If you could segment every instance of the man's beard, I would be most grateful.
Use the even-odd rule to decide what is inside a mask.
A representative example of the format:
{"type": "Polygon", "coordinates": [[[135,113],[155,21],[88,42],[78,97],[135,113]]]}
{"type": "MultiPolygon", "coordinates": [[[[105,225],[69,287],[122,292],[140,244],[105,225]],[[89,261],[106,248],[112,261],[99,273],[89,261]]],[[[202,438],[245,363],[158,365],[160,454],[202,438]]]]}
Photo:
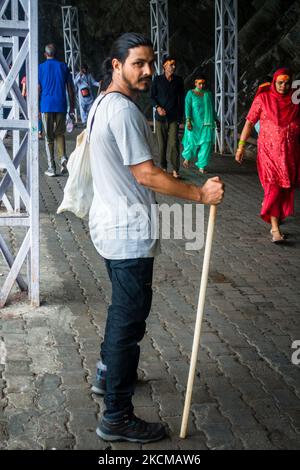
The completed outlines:
{"type": "Polygon", "coordinates": [[[150,77],[144,77],[144,78],[139,80],[138,83],[142,83],[143,82],[147,84],[147,87],[143,89],[141,89],[136,86],[132,85],[132,84],[128,78],[127,78],[125,73],[123,71],[122,78],[130,90],[131,91],[137,93],[145,93],[149,92],[150,88],[150,84],[148,80],[149,80],[150,77]],[[147,81],[145,80],[148,79],[147,81]]]}

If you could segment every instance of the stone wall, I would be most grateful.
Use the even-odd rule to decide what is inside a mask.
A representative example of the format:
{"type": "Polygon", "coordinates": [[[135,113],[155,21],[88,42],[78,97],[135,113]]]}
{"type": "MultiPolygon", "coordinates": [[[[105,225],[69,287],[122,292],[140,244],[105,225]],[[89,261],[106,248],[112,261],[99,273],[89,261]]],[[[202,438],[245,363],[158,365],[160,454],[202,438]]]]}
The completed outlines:
{"type": "MultiPolygon", "coordinates": [[[[277,67],[283,65],[292,66],[299,77],[300,63],[300,0],[238,0],[239,10],[239,116],[242,121],[258,83],[267,74],[272,74],[277,67]]],[[[64,3],[78,6],[81,38],[82,57],[83,61],[89,63],[96,78],[100,78],[102,61],[109,52],[110,46],[115,37],[126,31],[135,31],[150,35],[150,13],[148,0],[110,0],[106,2],[99,0],[73,0],[64,3]]],[[[170,35],[170,52],[176,54],[179,63],[178,71],[185,79],[186,89],[191,86],[195,73],[203,68],[210,79],[213,88],[214,70],[214,0],[169,0],[170,35]]],[[[61,55],[63,59],[63,42],[61,12],[62,1],[54,0],[50,1],[40,0],[39,4],[40,28],[40,55],[42,60],[42,47],[46,42],[55,41],[61,51],[61,55]]]]}

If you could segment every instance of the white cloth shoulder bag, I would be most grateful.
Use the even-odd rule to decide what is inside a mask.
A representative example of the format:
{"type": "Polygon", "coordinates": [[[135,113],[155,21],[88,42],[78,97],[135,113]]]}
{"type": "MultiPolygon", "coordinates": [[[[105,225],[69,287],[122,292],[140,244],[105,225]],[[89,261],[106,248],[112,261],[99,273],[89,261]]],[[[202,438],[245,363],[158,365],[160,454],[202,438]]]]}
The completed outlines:
{"type": "Polygon", "coordinates": [[[86,128],[81,134],[77,136],[76,145],[68,160],[67,167],[69,175],[67,182],[64,189],[64,195],[63,200],[57,210],[58,215],[59,214],[66,211],[70,211],[80,218],[84,218],[88,213],[93,200],[93,182],[90,163],[90,154],[89,135],[92,129],[97,109],[102,100],[107,95],[103,95],[99,100],[90,127],[90,132],[86,128]]]}

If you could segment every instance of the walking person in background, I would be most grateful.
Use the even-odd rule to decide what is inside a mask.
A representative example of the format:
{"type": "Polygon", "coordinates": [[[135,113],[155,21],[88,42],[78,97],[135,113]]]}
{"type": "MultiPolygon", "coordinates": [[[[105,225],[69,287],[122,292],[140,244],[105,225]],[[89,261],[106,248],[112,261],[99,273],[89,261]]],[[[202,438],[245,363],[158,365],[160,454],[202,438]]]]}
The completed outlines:
{"type": "MultiPolygon", "coordinates": [[[[39,111],[38,122],[38,138],[41,139],[43,138],[43,130],[42,123],[41,114],[39,111]]],[[[21,92],[23,97],[26,98],[27,96],[27,89],[26,80],[26,76],[24,76],[21,81],[22,90],[21,92]]]]}
{"type": "Polygon", "coordinates": [[[151,90],[151,98],[152,104],[155,109],[156,132],[158,142],[160,165],[165,172],[168,166],[167,155],[169,156],[173,171],[173,177],[178,178],[180,165],[178,133],[178,125],[182,122],[184,111],[184,88],[183,79],[175,74],[176,66],[176,61],[174,57],[166,56],[163,61],[164,74],[154,77],[151,90]]]}
{"type": "Polygon", "coordinates": [[[74,114],[74,94],[72,78],[67,64],[56,59],[56,48],[54,44],[48,44],[45,48],[45,53],[46,61],[39,65],[39,82],[40,104],[40,111],[42,114],[45,136],[46,151],[48,163],[48,168],[45,174],[50,177],[56,176],[55,152],[55,142],[57,147],[57,155],[60,160],[60,167],[61,174],[67,174],[67,161],[65,140],[66,124],[67,102],[66,92],[68,94],[70,105],[70,114],[74,114]]]}
{"type": "Polygon", "coordinates": [[[203,75],[199,75],[195,82],[195,88],[188,91],[185,101],[185,110],[186,124],[182,142],[184,149],[182,155],[184,159],[183,166],[189,168],[189,161],[193,158],[197,158],[196,166],[201,174],[205,173],[211,157],[215,140],[216,117],[213,103],[212,94],[206,87],[206,79],[203,75]]]}
{"type": "Polygon", "coordinates": [[[80,109],[81,120],[83,124],[86,124],[88,115],[89,112],[95,99],[93,91],[93,87],[99,88],[100,82],[96,81],[88,70],[88,65],[84,64],[81,68],[79,73],[76,76],[74,82],[75,88],[77,92],[78,96],[78,101],[80,109]]]}
{"type": "Polygon", "coordinates": [[[285,240],[285,236],[281,231],[279,225],[281,220],[294,214],[294,189],[300,185],[300,117],[299,104],[294,104],[292,100],[292,72],[286,68],[280,68],[275,73],[269,90],[259,94],[255,97],[247,117],[241,136],[235,158],[238,163],[242,163],[245,149],[245,145],[255,124],[260,120],[260,130],[258,138],[257,159],[258,174],[264,191],[264,198],[260,215],[264,221],[271,224],[272,242],[279,243],[285,240]]]}

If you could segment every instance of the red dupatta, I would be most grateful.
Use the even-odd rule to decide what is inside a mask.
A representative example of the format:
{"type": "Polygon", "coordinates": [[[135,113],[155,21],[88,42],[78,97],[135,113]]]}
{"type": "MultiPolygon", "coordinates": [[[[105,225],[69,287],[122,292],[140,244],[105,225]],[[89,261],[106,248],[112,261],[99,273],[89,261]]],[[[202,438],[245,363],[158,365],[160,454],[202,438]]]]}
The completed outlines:
{"type": "Polygon", "coordinates": [[[281,127],[285,127],[295,120],[300,117],[299,110],[299,105],[293,104],[292,100],[292,96],[293,92],[292,87],[287,94],[281,94],[277,92],[275,84],[277,77],[281,75],[289,75],[290,79],[292,79],[291,73],[289,69],[285,68],[279,68],[275,73],[273,77],[272,83],[268,91],[261,93],[261,98],[264,103],[267,116],[277,125],[281,127]]]}

